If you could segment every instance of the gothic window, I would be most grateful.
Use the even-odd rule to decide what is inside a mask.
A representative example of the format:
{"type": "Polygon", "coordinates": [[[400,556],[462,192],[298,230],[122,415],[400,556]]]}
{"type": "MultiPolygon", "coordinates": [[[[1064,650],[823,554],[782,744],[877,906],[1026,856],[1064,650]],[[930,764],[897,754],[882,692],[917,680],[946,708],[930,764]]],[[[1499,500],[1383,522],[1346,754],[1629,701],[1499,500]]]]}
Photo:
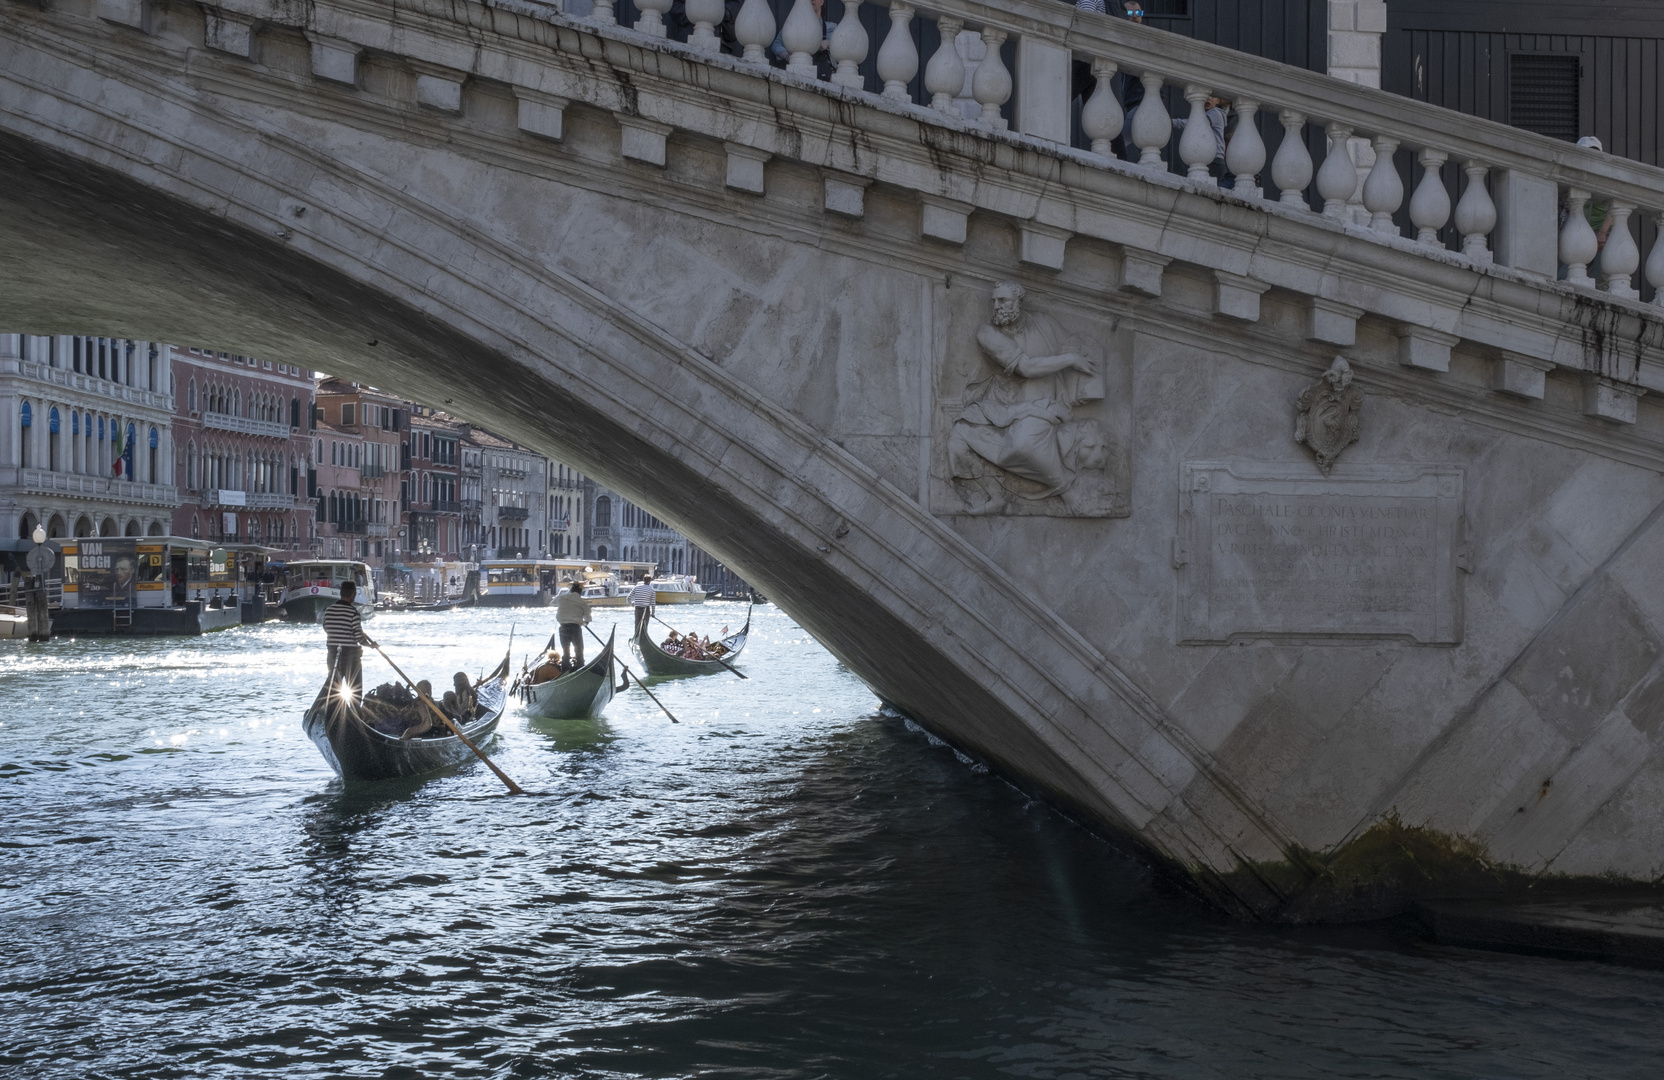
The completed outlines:
{"type": "Polygon", "coordinates": [[[197,388],[194,377],[188,382],[188,407],[189,411],[194,412],[198,411],[197,388]]]}

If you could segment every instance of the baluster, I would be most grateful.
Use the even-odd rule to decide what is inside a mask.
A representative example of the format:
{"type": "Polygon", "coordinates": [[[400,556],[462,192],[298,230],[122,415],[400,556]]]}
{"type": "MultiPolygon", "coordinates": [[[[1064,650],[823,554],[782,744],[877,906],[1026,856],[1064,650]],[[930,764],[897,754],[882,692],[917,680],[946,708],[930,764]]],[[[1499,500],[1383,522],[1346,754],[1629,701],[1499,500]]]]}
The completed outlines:
{"type": "Polygon", "coordinates": [[[963,19],[942,15],[938,20],[940,43],[925,68],[924,83],[926,91],[932,95],[931,107],[941,112],[958,116],[959,112],[955,99],[965,85],[965,65],[957,47],[957,37],[963,26],[963,19]]]}
{"type": "Polygon", "coordinates": [[[640,14],[633,28],[638,32],[661,38],[666,37],[666,27],[661,16],[669,11],[673,0],[635,0],[640,14]]]}
{"type": "Polygon", "coordinates": [[[1403,183],[1394,162],[1394,156],[1399,145],[1397,140],[1386,136],[1376,136],[1374,140],[1375,162],[1364,184],[1362,196],[1365,207],[1371,214],[1370,227],[1375,231],[1384,235],[1398,235],[1398,229],[1392,219],[1402,202],[1404,194],[1403,183]]]}
{"type": "Polygon", "coordinates": [[[1139,166],[1154,171],[1165,171],[1166,167],[1161,155],[1172,135],[1172,123],[1161,97],[1162,77],[1149,71],[1140,76],[1145,93],[1142,102],[1134,108],[1130,135],[1134,144],[1140,151],[1139,166]]]}
{"type": "Polygon", "coordinates": [[[1280,190],[1280,203],[1307,210],[1311,209],[1305,201],[1304,190],[1313,178],[1313,162],[1304,142],[1303,133],[1306,117],[1298,111],[1283,108],[1278,115],[1284,129],[1284,135],[1272,161],[1272,182],[1280,190]]]}
{"type": "Polygon", "coordinates": [[[814,9],[812,0],[796,0],[782,28],[781,40],[788,53],[787,72],[812,80],[817,77],[817,70],[812,58],[825,39],[823,22],[814,9]]]}
{"type": "Polygon", "coordinates": [[[1119,67],[1115,61],[1099,58],[1091,61],[1091,71],[1096,80],[1096,88],[1082,107],[1081,122],[1083,131],[1091,140],[1091,149],[1094,154],[1113,158],[1112,141],[1121,134],[1125,119],[1122,107],[1115,95],[1111,82],[1119,67]]]}
{"type": "Polygon", "coordinates": [[[1664,212],[1654,216],[1657,229],[1651,251],[1645,267],[1646,279],[1655,289],[1654,305],[1664,308],[1664,212]]]}
{"type": "Polygon", "coordinates": [[[613,26],[618,25],[614,7],[615,0],[594,0],[590,20],[598,25],[613,26]]]}
{"type": "Polygon", "coordinates": [[[1457,230],[1463,237],[1463,253],[1481,263],[1492,263],[1492,255],[1488,248],[1486,239],[1497,223],[1497,212],[1486,185],[1487,166],[1469,158],[1462,167],[1468,179],[1467,187],[1456,205],[1454,219],[1457,230]]]}
{"type": "Polygon", "coordinates": [[[1010,98],[1013,88],[1013,80],[1003,61],[1000,50],[1007,37],[1006,30],[985,27],[980,34],[986,50],[983,61],[978,65],[972,79],[972,95],[979,105],[978,123],[991,130],[1002,131],[1007,129],[1009,123],[1001,114],[1001,108],[1010,98]]]}
{"type": "Polygon", "coordinates": [[[745,0],[735,20],[735,37],[743,47],[742,60],[756,64],[767,64],[766,50],[772,43],[776,35],[776,20],[766,0],[745,0]]]}
{"type": "Polygon", "coordinates": [[[883,96],[898,101],[910,101],[908,85],[918,72],[919,63],[917,50],[910,31],[910,22],[915,10],[907,4],[896,2],[891,5],[889,15],[892,24],[878,52],[876,63],[879,78],[884,81],[883,96]]]}
{"type": "Polygon", "coordinates": [[[1187,166],[1187,177],[1192,180],[1214,184],[1214,180],[1209,174],[1209,167],[1216,156],[1217,146],[1212,128],[1206,117],[1206,100],[1210,95],[1207,89],[1195,84],[1186,84],[1183,95],[1191,107],[1179,142],[1178,151],[1180,158],[1187,166]]]}
{"type": "Polygon", "coordinates": [[[1346,215],[1348,205],[1358,186],[1357,168],[1350,151],[1351,127],[1331,121],[1325,128],[1329,148],[1316,177],[1317,192],[1324,201],[1322,213],[1325,217],[1339,219],[1346,215]]]}
{"type": "Polygon", "coordinates": [[[860,0],[845,0],[844,14],[834,30],[829,41],[829,54],[838,66],[830,78],[831,83],[854,89],[863,89],[865,80],[858,70],[858,65],[865,60],[869,47],[869,37],[859,18],[860,0]]]}
{"type": "Polygon", "coordinates": [[[722,0],[686,0],[685,11],[687,18],[695,24],[688,41],[690,47],[699,51],[711,53],[719,53],[721,43],[714,28],[722,22],[725,15],[725,5],[722,0]]]}
{"type": "Polygon", "coordinates": [[[1260,172],[1264,169],[1267,157],[1267,150],[1257,128],[1256,117],[1259,106],[1257,102],[1250,99],[1239,99],[1234,105],[1239,118],[1226,150],[1226,166],[1236,179],[1233,193],[1247,199],[1258,199],[1262,197],[1262,191],[1257,182],[1260,172]]]}
{"type": "Polygon", "coordinates": [[[1448,156],[1445,152],[1424,148],[1418,155],[1418,162],[1425,171],[1411,197],[1409,213],[1412,222],[1418,229],[1418,243],[1433,247],[1441,246],[1437,234],[1449,217],[1451,209],[1450,199],[1439,172],[1448,156]]]}
{"type": "Polygon", "coordinates": [[[1633,299],[1638,298],[1640,292],[1631,284],[1633,275],[1640,265],[1639,249],[1629,228],[1629,220],[1635,208],[1633,204],[1612,201],[1609,206],[1612,225],[1607,242],[1601,250],[1600,267],[1605,280],[1603,286],[1611,295],[1633,299]]]}
{"type": "Polygon", "coordinates": [[[1567,282],[1576,285],[1594,285],[1587,272],[1587,267],[1599,253],[1598,240],[1584,213],[1584,207],[1590,196],[1589,192],[1570,187],[1567,193],[1567,217],[1559,238],[1559,258],[1567,267],[1567,282]]]}

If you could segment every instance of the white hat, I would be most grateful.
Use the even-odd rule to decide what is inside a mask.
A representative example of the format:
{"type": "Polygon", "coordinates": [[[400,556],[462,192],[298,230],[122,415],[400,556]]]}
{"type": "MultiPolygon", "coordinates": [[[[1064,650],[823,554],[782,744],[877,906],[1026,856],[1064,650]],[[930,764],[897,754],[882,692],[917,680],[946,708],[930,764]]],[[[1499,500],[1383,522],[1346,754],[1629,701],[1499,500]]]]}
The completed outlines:
{"type": "Polygon", "coordinates": [[[1581,148],[1585,148],[1603,152],[1603,147],[1601,142],[1597,137],[1591,136],[1584,136],[1578,140],[1577,145],[1581,148]]]}

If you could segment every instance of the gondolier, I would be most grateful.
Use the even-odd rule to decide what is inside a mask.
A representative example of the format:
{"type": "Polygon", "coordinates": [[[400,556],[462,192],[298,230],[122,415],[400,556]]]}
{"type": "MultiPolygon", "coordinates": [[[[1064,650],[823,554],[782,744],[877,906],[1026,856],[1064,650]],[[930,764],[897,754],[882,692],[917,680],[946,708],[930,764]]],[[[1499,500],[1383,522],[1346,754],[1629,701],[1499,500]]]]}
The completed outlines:
{"type": "Polygon", "coordinates": [[[656,601],[656,591],[652,584],[652,575],[648,572],[632,590],[630,595],[635,613],[635,633],[638,638],[645,632],[653,615],[656,601]]]}
{"type": "Polygon", "coordinates": [[[562,667],[569,670],[572,666],[571,650],[576,650],[576,667],[584,667],[584,651],[583,628],[591,622],[589,606],[582,596],[583,581],[579,579],[571,581],[568,592],[559,594],[555,603],[555,611],[558,627],[562,667]]]}
{"type": "Polygon", "coordinates": [[[360,614],[355,602],[356,586],[350,579],[340,583],[340,598],[326,609],[322,622],[325,629],[331,688],[336,689],[344,679],[349,684],[348,701],[355,705],[362,697],[362,646],[366,644],[374,647],[375,643],[363,633],[360,614]]]}

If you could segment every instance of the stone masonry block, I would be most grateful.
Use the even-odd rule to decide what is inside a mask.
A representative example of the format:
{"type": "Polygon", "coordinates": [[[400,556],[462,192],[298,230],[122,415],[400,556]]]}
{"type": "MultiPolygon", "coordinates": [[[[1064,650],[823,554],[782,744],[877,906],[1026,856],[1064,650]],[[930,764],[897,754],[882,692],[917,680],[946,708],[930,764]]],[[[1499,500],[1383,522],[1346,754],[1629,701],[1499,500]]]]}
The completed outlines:
{"type": "Polygon", "coordinates": [[[1354,345],[1356,337],[1356,322],[1363,313],[1362,309],[1349,305],[1314,297],[1308,312],[1307,339],[1331,345],[1347,347],[1354,345]]]}
{"type": "Polygon", "coordinates": [[[1493,368],[1491,387],[1497,391],[1524,398],[1539,400],[1544,398],[1546,383],[1546,373],[1554,366],[1552,362],[1504,350],[1493,368]]]}
{"type": "Polygon", "coordinates": [[[1355,24],[1357,0],[1329,0],[1328,7],[1328,27],[1331,32],[1341,32],[1355,30],[1355,24]]]}
{"type": "Polygon", "coordinates": [[[1380,67],[1380,38],[1376,35],[1350,32],[1332,32],[1329,37],[1329,63],[1331,67],[1341,67],[1361,69],[1376,68],[1380,67]]]}
{"type": "Polygon", "coordinates": [[[1388,6],[1385,0],[1356,0],[1356,16],[1355,29],[1361,32],[1380,34],[1386,33],[1388,24],[1388,6]]]}
{"type": "Polygon", "coordinates": [[[564,110],[568,103],[567,99],[532,92],[517,88],[517,126],[521,131],[544,138],[557,141],[563,139],[564,110]]]}
{"type": "Polygon", "coordinates": [[[462,79],[432,74],[419,74],[416,81],[416,97],[419,106],[444,113],[459,114],[462,109],[462,79]]]}
{"type": "Polygon", "coordinates": [[[765,189],[765,165],[772,156],[769,152],[738,144],[724,142],[726,156],[726,187],[759,195],[763,194],[765,189]]]}
{"type": "Polygon", "coordinates": [[[1420,326],[1408,325],[1396,330],[1399,341],[1399,360],[1404,366],[1439,372],[1449,372],[1451,349],[1460,341],[1458,337],[1420,326]]]}
{"type": "Polygon", "coordinates": [[[1124,247],[1122,254],[1122,264],[1119,285],[1120,290],[1140,293],[1152,297],[1160,297],[1164,269],[1172,261],[1171,257],[1132,247],[1124,247]]]}
{"type": "Polygon", "coordinates": [[[1632,425],[1636,421],[1637,401],[1646,391],[1641,387],[1598,376],[1586,375],[1584,379],[1584,415],[1632,425]]]}
{"type": "Polygon", "coordinates": [[[1069,48],[1050,43],[1042,37],[1025,34],[1017,38],[1015,122],[1019,132],[1055,142],[1068,143],[1071,119],[1070,83],[1071,55],[1069,48]]]}
{"type": "Polygon", "coordinates": [[[106,21],[142,30],[146,29],[146,12],[144,0],[97,0],[96,10],[99,18],[106,21]]]}
{"type": "Polygon", "coordinates": [[[1260,317],[1260,297],[1270,286],[1247,277],[1216,270],[1214,274],[1215,282],[1215,314],[1246,322],[1256,322],[1260,317]]]}
{"type": "Polygon", "coordinates": [[[312,73],[319,78],[349,86],[356,86],[359,47],[354,43],[317,35],[309,35],[312,73]]]}
{"type": "Polygon", "coordinates": [[[871,179],[842,175],[826,174],[824,178],[824,206],[827,211],[845,216],[858,218],[864,216],[864,191],[871,183],[871,179]]]}
{"type": "Polygon", "coordinates": [[[925,237],[956,245],[962,245],[967,238],[968,220],[972,207],[968,204],[933,196],[924,196],[921,219],[921,230],[925,237]]]}
{"type": "Polygon", "coordinates": [[[1027,265],[1050,270],[1061,270],[1064,263],[1066,244],[1071,235],[1069,231],[1026,221],[1020,225],[1020,260],[1027,265]]]}
{"type": "Polygon", "coordinates": [[[1493,200],[1497,213],[1497,223],[1492,235],[1495,263],[1553,279],[1558,271],[1558,230],[1556,226],[1559,200],[1558,186],[1553,182],[1510,169],[1497,169],[1491,175],[1493,200]]]}
{"type": "Polygon", "coordinates": [[[253,20],[247,16],[226,12],[218,8],[205,8],[205,43],[208,48],[234,55],[249,57],[251,53],[253,20]]]}
{"type": "Polygon", "coordinates": [[[666,163],[666,143],[672,126],[634,116],[619,115],[617,118],[621,129],[621,154],[627,159],[662,168],[666,163]]]}

